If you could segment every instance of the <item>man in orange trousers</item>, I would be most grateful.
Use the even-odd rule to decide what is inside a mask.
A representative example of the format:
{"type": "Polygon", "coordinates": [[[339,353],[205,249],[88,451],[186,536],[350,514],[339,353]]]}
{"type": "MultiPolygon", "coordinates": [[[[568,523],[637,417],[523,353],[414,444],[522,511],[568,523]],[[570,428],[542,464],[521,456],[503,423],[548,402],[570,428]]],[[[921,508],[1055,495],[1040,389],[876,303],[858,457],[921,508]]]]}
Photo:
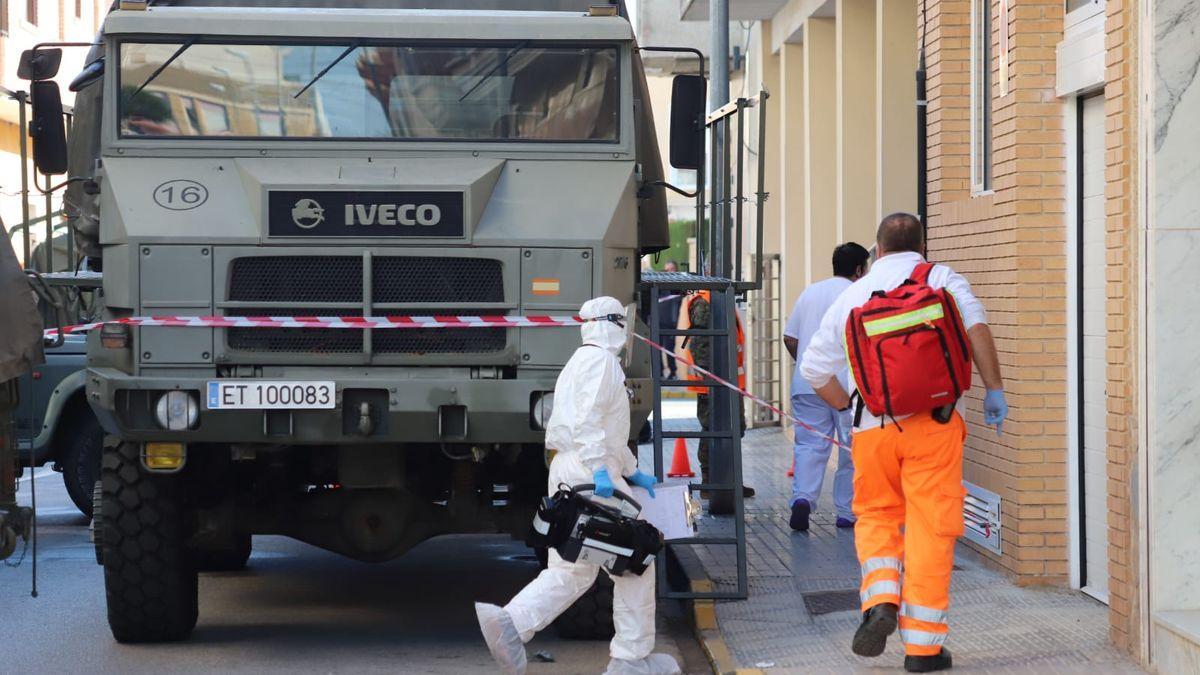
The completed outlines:
{"type": "MultiPolygon", "coordinates": [[[[945,423],[935,420],[931,411],[902,417],[887,425],[864,409],[853,430],[852,447],[856,546],[861,567],[863,621],[853,640],[853,652],[868,657],[883,653],[887,638],[899,626],[906,653],[905,668],[910,672],[929,672],[952,667],[950,652],[943,646],[948,632],[949,588],[956,538],[963,533],[962,452],[967,427],[959,413],[954,411],[945,423]]],[[[908,279],[917,265],[924,262],[923,229],[919,220],[910,214],[892,214],[881,222],[877,236],[878,260],[866,275],[847,288],[829,309],[801,360],[800,372],[824,401],[837,410],[849,408],[849,396],[835,376],[847,362],[845,331],[850,311],[866,303],[874,292],[892,290],[908,279]]],[[[959,309],[977,368],[987,390],[984,400],[985,423],[995,425],[998,433],[1007,411],[995,345],[982,306],[963,277],[944,265],[936,265],[927,277],[929,286],[950,290],[959,309]]]]}

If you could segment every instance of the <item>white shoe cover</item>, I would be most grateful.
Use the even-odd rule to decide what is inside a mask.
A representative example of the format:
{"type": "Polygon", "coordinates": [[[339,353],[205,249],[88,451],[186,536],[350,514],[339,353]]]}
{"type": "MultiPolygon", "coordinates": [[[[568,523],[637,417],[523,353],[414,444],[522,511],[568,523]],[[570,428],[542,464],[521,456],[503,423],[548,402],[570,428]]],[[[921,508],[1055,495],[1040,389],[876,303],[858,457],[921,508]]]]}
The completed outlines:
{"type": "Polygon", "coordinates": [[[681,671],[680,667],[674,658],[668,654],[654,653],[643,659],[637,660],[611,659],[604,675],[680,675],[681,671]]]}
{"type": "Polygon", "coordinates": [[[482,634],[493,657],[506,675],[524,675],[527,668],[527,658],[524,645],[510,615],[502,608],[492,604],[474,603],[482,634]]]}

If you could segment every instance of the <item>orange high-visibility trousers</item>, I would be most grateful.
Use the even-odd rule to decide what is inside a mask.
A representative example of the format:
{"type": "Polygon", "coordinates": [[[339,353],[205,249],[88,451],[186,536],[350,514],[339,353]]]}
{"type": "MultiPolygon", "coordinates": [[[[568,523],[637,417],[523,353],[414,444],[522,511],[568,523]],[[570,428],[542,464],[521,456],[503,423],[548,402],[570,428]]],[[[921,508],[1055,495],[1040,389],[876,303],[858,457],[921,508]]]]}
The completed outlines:
{"type": "Polygon", "coordinates": [[[855,537],[862,574],[861,596],[863,612],[880,603],[898,604],[900,633],[908,655],[933,655],[940,652],[948,631],[949,590],[956,538],[964,532],[962,470],[962,450],[966,432],[963,420],[956,412],[947,424],[938,423],[926,412],[883,427],[861,431],[853,434],[854,490],[853,511],[857,518],[855,537]]]}

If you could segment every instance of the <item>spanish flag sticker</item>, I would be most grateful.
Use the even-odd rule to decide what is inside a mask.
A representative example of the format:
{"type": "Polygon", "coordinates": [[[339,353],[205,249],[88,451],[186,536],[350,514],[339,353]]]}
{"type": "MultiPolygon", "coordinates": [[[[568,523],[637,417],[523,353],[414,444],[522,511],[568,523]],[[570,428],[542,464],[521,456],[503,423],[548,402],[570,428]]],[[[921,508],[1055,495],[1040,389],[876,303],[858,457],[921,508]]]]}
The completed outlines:
{"type": "Polygon", "coordinates": [[[533,295],[548,296],[560,295],[560,283],[559,279],[553,278],[532,278],[532,291],[533,295]]]}

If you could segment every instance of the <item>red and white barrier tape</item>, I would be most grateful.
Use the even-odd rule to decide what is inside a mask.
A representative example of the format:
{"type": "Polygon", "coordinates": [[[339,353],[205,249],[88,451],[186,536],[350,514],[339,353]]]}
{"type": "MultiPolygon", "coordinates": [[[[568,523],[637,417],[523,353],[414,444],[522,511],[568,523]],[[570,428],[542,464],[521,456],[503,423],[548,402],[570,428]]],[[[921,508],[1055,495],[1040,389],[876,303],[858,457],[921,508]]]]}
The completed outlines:
{"type": "MultiPolygon", "coordinates": [[[[178,316],[134,317],[70,326],[63,329],[64,333],[84,332],[106,324],[166,327],[261,328],[377,329],[479,328],[488,327],[520,328],[576,326],[584,323],[580,318],[572,316],[496,316],[356,316],[345,317],[321,316],[178,316]]],[[[58,331],[51,329],[44,332],[47,337],[54,337],[58,331]]]]}
{"type": "MultiPolygon", "coordinates": [[[[167,327],[262,328],[345,329],[408,329],[501,327],[508,328],[569,327],[583,324],[584,320],[576,316],[507,316],[372,316],[368,317],[280,316],[184,316],[132,317],[63,327],[63,333],[83,332],[108,324],[167,327]]],[[[838,446],[850,449],[849,445],[818,430],[761,398],[729,382],[641,335],[634,333],[634,337],[660,352],[672,356],[690,368],[753,402],[790,420],[797,426],[838,446]]],[[[54,337],[58,332],[54,329],[45,330],[46,337],[54,337]]]]}
{"type": "Polygon", "coordinates": [[[676,360],[758,405],[772,411],[781,416],[790,420],[798,427],[847,450],[851,448],[850,444],[843,442],[820,431],[792,415],[784,411],[765,400],[733,384],[672,351],[635,332],[633,336],[651,347],[665,354],[673,356],[676,360]]]}

